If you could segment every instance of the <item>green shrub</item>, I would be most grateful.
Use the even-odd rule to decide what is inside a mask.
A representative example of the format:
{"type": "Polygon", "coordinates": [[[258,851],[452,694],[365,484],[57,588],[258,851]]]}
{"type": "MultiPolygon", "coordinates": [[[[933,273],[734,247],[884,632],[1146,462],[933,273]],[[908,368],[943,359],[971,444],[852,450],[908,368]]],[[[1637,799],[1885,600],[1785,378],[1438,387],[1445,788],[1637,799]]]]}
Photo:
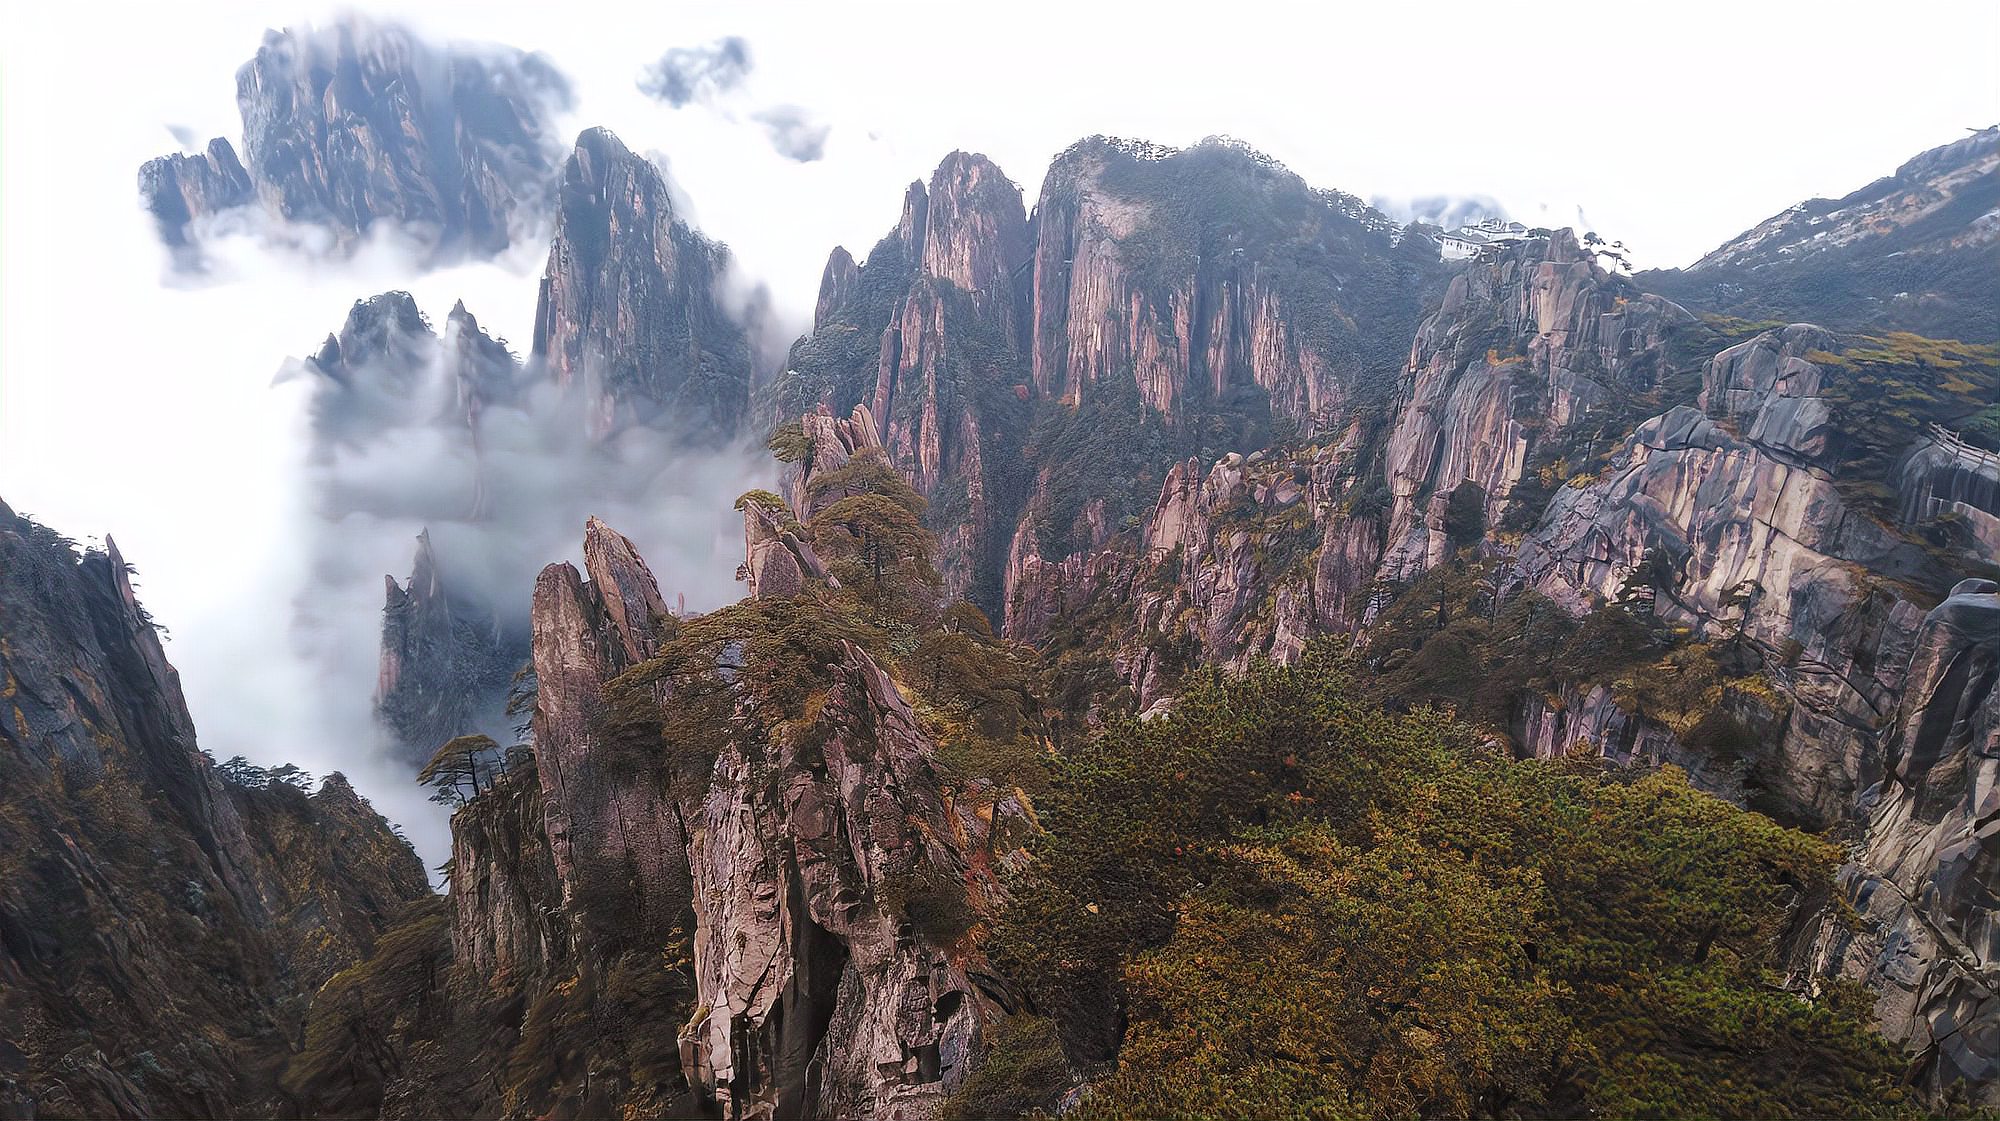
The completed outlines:
{"type": "Polygon", "coordinates": [[[1394,717],[1368,702],[1337,651],[1316,643],[1295,666],[1259,665],[1240,679],[1198,673],[1168,719],[1117,723],[1061,761],[1032,851],[990,948],[1055,1023],[1066,1056],[1082,1065],[1117,1059],[1116,1071],[1094,1082],[1078,1116],[1907,1116],[1914,1108],[1897,1087],[1904,1063],[1852,1000],[1807,998],[1780,983],[1805,902],[1829,895],[1836,848],[1694,790],[1678,769],[1605,771],[1586,764],[1516,762],[1484,752],[1472,732],[1425,709],[1394,717]]]}
{"type": "Polygon", "coordinates": [[[939,1121],[1008,1121],[1041,1111],[1052,1111],[1072,1080],[1058,1044],[1053,1023],[1044,1017],[1022,1012],[1004,1019],[992,1030],[988,1047],[963,1085],[944,1105],[939,1121]]]}

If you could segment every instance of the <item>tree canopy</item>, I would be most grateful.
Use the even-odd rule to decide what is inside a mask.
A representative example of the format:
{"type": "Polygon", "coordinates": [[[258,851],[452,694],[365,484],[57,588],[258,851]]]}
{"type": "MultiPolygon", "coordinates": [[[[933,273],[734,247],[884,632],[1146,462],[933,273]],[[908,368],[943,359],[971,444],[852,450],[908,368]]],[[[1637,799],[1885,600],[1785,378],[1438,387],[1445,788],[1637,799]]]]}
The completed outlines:
{"type": "Polygon", "coordinates": [[[1903,1062],[1867,1023],[1866,1002],[1841,984],[1806,993],[1785,984],[1784,951],[1830,889],[1837,848],[1696,791],[1679,770],[1608,770],[1591,763],[1518,762],[1485,751],[1468,729],[1429,709],[1393,716],[1367,700],[1334,648],[1316,644],[1294,667],[1256,666],[1242,679],[1198,673],[1169,718],[1118,723],[1056,763],[1031,864],[1017,878],[992,950],[1052,1021],[1071,1063],[1095,1074],[1079,1117],[1772,1116],[1900,1115],[1916,1109],[1898,1084],[1903,1062]]]}

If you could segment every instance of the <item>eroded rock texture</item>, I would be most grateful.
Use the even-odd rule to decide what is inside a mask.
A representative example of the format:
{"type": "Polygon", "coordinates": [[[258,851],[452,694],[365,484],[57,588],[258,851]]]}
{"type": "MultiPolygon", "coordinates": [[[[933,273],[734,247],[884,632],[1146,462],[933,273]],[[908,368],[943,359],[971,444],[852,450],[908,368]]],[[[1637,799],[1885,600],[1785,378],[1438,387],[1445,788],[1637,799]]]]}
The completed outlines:
{"type": "Polygon", "coordinates": [[[1885,1030],[1918,1053],[1917,1071],[1933,1090],[1967,1081],[1990,1101],[2000,1069],[2000,992],[1996,992],[1995,881],[2000,842],[1995,835],[1995,770],[2000,764],[2000,583],[1971,578],[1926,616],[1917,632],[1903,696],[1888,738],[1883,776],[1862,802],[1869,811],[1866,846],[1843,872],[1843,882],[1863,916],[1858,932],[1831,923],[1820,947],[1824,967],[1864,979],[1878,992],[1877,1013],[1885,1030]]]}
{"type": "Polygon", "coordinates": [[[569,106],[568,81],[539,56],[499,47],[430,44],[402,27],[351,17],[327,27],[267,32],[258,52],[237,74],[237,100],[245,127],[241,165],[227,141],[217,137],[201,157],[170,156],[148,162],[139,174],[142,192],[169,246],[187,247],[203,218],[255,202],[272,218],[326,228],[338,249],[350,248],[378,224],[392,225],[429,246],[435,256],[489,256],[543,233],[549,212],[561,142],[550,132],[550,117],[569,106]]]}
{"type": "Polygon", "coordinates": [[[728,262],[726,249],[703,238],[675,215],[664,179],[651,163],[633,154],[610,131],[595,127],[582,133],[563,168],[556,228],[537,308],[533,352],[555,382],[582,397],[586,429],[597,437],[637,422],[714,446],[737,436],[749,405],[751,355],[744,329],[722,305],[720,287],[728,262]]]}
{"type": "Polygon", "coordinates": [[[1970,445],[1955,433],[1940,427],[1931,429],[1899,462],[1895,475],[1899,521],[1910,527],[1938,517],[1955,519],[1963,528],[1964,536],[1991,555],[2000,555],[2000,454],[1970,445]]]}
{"type": "Polygon", "coordinates": [[[0,504],[0,765],[0,1056],[0,1106],[11,1116],[268,1116],[281,1107],[273,1074],[299,1031],[307,999],[326,979],[368,954],[392,917],[430,894],[423,868],[409,847],[335,774],[312,796],[281,782],[252,789],[224,780],[199,750],[175,672],[130,585],[127,567],[113,544],[80,557],[68,543],[0,504]]]}
{"type": "Polygon", "coordinates": [[[957,945],[941,944],[883,905],[900,886],[923,874],[963,883],[971,872],[965,829],[943,794],[934,749],[886,673],[860,650],[849,647],[835,668],[822,717],[811,730],[724,753],[718,761],[691,849],[696,885],[695,966],[702,1010],[684,1036],[694,1075],[745,1116],[922,1117],[969,1072],[987,1001],[968,972],[976,961],[957,945]]]}
{"type": "Polygon", "coordinates": [[[212,139],[201,154],[175,154],[150,160],[140,168],[139,182],[142,199],[155,219],[162,241],[177,251],[191,245],[189,226],[198,215],[212,214],[246,204],[254,198],[254,188],[231,143],[220,137],[212,139]]]}
{"type": "Polygon", "coordinates": [[[1563,487],[1521,547],[1515,568],[1522,581],[1578,611],[1614,595],[1655,553],[1671,574],[1656,585],[1653,612],[1714,639],[1732,635],[1749,640],[1793,704],[1773,757],[1756,761],[1759,777],[1793,812],[1826,824],[1844,818],[1856,792],[1874,780],[1875,730],[1896,702],[1919,609],[1889,590],[1879,575],[1913,572],[1921,564],[1912,545],[1844,498],[1830,474],[1829,413],[1820,393],[1824,372],[1804,355],[1838,344],[1816,327],[1800,325],[1760,335],[1718,354],[1707,366],[1702,401],[1709,411],[1679,407],[1640,426],[1606,475],[1582,487],[1563,487]]]}
{"type": "Polygon", "coordinates": [[[1311,189],[1264,156],[1221,140],[1183,151],[1099,137],[1076,144],[1054,161],[1031,217],[1023,218],[1019,191],[984,157],[954,152],[926,185],[911,184],[897,226],[857,267],[844,249],[835,251],[824,274],[813,334],[796,344],[778,391],[781,416],[868,404],[892,460],[929,500],[948,592],[968,596],[998,620],[1061,595],[1019,583],[1090,565],[1087,557],[1142,520],[1169,468],[1195,450],[1261,445],[1275,424],[1314,433],[1340,432],[1356,409],[1384,404],[1425,283],[1438,269],[1435,246],[1420,238],[1400,243],[1395,225],[1350,197],[1311,189]]]}
{"type": "MultiPolygon", "coordinates": [[[[498,779],[454,814],[449,959],[434,980],[402,995],[386,1047],[396,1061],[374,1064],[367,1102],[393,1115],[439,1108],[441,1087],[457,1087],[484,1112],[621,1111],[756,1118],[928,1116],[970,1072],[986,1026],[1010,997],[988,969],[969,926],[924,917],[923,900],[938,896],[984,912],[998,901],[992,841],[997,819],[1017,830],[1026,812],[1018,796],[977,811],[956,805],[937,763],[937,747],[888,670],[853,643],[833,643],[830,663],[813,669],[813,699],[803,711],[762,711],[736,669],[702,679],[724,690],[724,724],[700,729],[700,743],[661,739],[662,714],[692,701],[679,690],[701,687],[675,674],[633,686],[690,621],[670,614],[647,567],[624,537],[594,519],[586,529],[584,570],[557,564],[544,570],[534,594],[535,744],[533,766],[498,779]],[[568,1034],[559,1024],[625,1024],[619,1032],[568,1034]],[[505,1068],[489,1085],[462,1072],[505,1068]]],[[[787,611],[789,589],[764,584],[757,593],[769,611],[787,611]]],[[[308,1095],[343,1092],[327,1082],[304,1087],[308,1095]]]]}
{"type": "Polygon", "coordinates": [[[1410,354],[1409,377],[1385,453],[1392,506],[1385,576],[1404,581],[1439,563],[1451,542],[1443,522],[1451,493],[1469,483],[1483,499],[1483,525],[1500,526],[1516,501],[1515,491],[1532,467],[1546,466],[1576,444],[1580,429],[1624,399],[1655,391],[1666,373],[1664,350],[1667,334],[1692,319],[1687,312],[1605,273],[1569,231],[1558,231],[1545,242],[1530,242],[1468,267],[1453,279],[1441,305],[1419,330],[1410,354]]]}
{"type": "Polygon", "coordinates": [[[507,627],[483,596],[460,594],[447,585],[426,533],[419,536],[414,568],[406,585],[386,576],[386,601],[383,611],[381,654],[375,698],[376,711],[407,757],[419,765],[439,746],[462,734],[487,734],[499,742],[511,742],[505,708],[507,688],[526,657],[522,634],[507,627]]]}
{"type": "Polygon", "coordinates": [[[773,727],[747,719],[706,771],[661,783],[621,769],[617,746],[591,725],[610,676],[652,654],[665,613],[651,576],[623,538],[594,522],[586,542],[587,584],[565,565],[545,571],[536,600],[537,746],[552,851],[567,910],[587,923],[592,905],[618,908],[619,920],[663,935],[677,919],[691,919],[697,1011],[681,1033],[684,1074],[732,1116],[909,1116],[965,1075],[981,1012],[962,949],[933,943],[885,907],[900,883],[920,874],[967,878],[966,831],[943,794],[932,746],[886,673],[859,649],[845,646],[816,719],[773,727]]]}
{"type": "Polygon", "coordinates": [[[438,333],[407,293],[393,292],[356,302],[338,334],[330,335],[304,367],[313,379],[311,475],[323,531],[310,538],[315,576],[330,583],[340,579],[350,556],[366,548],[354,535],[401,522],[445,526],[461,544],[459,550],[435,547],[429,530],[420,531],[407,583],[386,575],[375,708],[399,754],[418,767],[442,744],[457,735],[480,733],[513,742],[504,710],[510,681],[527,659],[527,619],[520,605],[497,601],[493,589],[507,572],[508,538],[522,536],[511,495],[500,493],[517,478],[518,439],[507,440],[507,454],[495,454],[485,436],[492,409],[507,408],[517,417],[529,392],[518,363],[505,345],[487,335],[461,302],[453,307],[438,333]]]}

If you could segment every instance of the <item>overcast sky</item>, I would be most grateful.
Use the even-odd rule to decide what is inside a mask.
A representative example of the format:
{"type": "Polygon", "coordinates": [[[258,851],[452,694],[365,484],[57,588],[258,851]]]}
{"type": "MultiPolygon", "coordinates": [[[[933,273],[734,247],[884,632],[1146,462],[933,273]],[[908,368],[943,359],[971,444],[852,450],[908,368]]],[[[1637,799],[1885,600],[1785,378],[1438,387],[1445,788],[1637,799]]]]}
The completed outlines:
{"type": "MultiPolygon", "coordinates": [[[[526,345],[542,251],[418,277],[390,245],[336,268],[233,248],[220,281],[191,289],[163,284],[163,259],[134,193],[137,165],[177,146],[169,128],[240,139],[232,77],[268,25],[325,20],[344,7],[400,18],[433,37],[494,41],[545,52],[576,83],[578,110],[564,128],[609,124],[635,150],[662,154],[704,232],[726,241],[794,316],[809,308],[827,250],[842,242],[860,256],[895,220],[902,188],[956,146],[988,153],[1033,197],[1050,156],[1077,138],[1100,131],[1182,145],[1221,132],[1260,146],[1312,182],[1362,195],[1487,194],[1527,221],[1590,226],[1629,245],[1640,265],[1679,265],[1795,200],[1845,194],[1918,152],[2000,119],[2000,6],[1990,2],[1844,3],[1193,5],[1055,3],[704,5],[485,0],[415,5],[215,1],[152,5],[14,3],[0,15],[0,497],[79,539],[111,531],[140,570],[145,601],[168,626],[205,745],[221,755],[324,758],[324,732],[292,702],[316,683],[267,657],[298,575],[286,528],[296,512],[299,387],[270,385],[282,359],[312,349],[358,296],[405,287],[437,319],[460,296],[490,329],[526,345]],[[664,50],[744,37],[752,65],[739,89],[674,110],[638,91],[640,72],[664,50]],[[827,128],[822,159],[799,163],[774,151],[760,117],[780,108],[827,128]]],[[[398,813],[399,796],[363,787],[398,813]]],[[[667,586],[707,583],[660,572],[667,586]]]]}

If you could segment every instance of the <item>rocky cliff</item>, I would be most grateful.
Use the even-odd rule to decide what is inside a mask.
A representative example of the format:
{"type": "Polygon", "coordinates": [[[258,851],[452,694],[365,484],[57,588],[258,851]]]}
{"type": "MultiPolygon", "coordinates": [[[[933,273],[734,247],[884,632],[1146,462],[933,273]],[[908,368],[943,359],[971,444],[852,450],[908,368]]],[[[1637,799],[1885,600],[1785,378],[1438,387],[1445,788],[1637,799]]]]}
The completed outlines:
{"type": "Polygon", "coordinates": [[[1018,191],[985,158],[955,152],[925,185],[911,184],[898,225],[859,265],[838,249],[825,270],[813,334],[796,344],[780,387],[781,410],[794,415],[824,404],[839,414],[866,403],[893,460],[929,499],[948,590],[968,595],[995,617],[1011,616],[1022,572],[1049,570],[1098,548],[1142,517],[1170,467],[1191,452],[1268,442],[1272,430],[1331,432],[1387,400],[1400,343],[1416,322],[1425,283],[1438,272],[1435,248],[1346,195],[1309,188],[1275,162],[1234,142],[1213,140],[1184,151],[1099,137],[1075,144],[1053,162],[1032,215],[1024,221],[1018,191]]]}
{"type": "Polygon", "coordinates": [[[315,577],[332,584],[346,577],[351,556],[367,550],[355,534],[395,532],[397,524],[444,527],[462,547],[439,551],[428,529],[420,529],[407,585],[386,575],[374,706],[398,752],[417,766],[454,735],[481,733],[512,742],[503,710],[512,676],[527,662],[527,627],[523,612],[496,599],[491,590],[507,573],[505,541],[485,544],[482,529],[497,522],[509,533],[507,490],[516,471],[506,439],[496,451],[490,428],[512,433],[512,423],[495,423],[496,409],[518,414],[531,390],[507,346],[487,335],[461,302],[450,311],[439,333],[406,293],[394,292],[355,302],[344,324],[302,367],[312,379],[310,471],[325,532],[311,539],[315,577]]]}
{"type": "Polygon", "coordinates": [[[1700,407],[1682,406],[1643,423],[1603,476],[1560,491],[1519,550],[1518,579],[1578,611],[1615,597],[1636,572],[1648,580],[1655,614],[1705,636],[1747,643],[1751,658],[1782,681],[1792,705],[1772,758],[1754,761],[1763,783],[1792,812],[1825,824],[1843,818],[1857,791],[1871,781],[1873,742],[1882,715],[1894,707],[1914,625],[1921,614],[1890,582],[1922,570],[1926,562],[1914,545],[1847,500],[1833,481],[1839,435],[1826,398],[1827,372],[1807,358],[1841,345],[1819,328],[1800,325],[1760,335],[1719,354],[1707,365],[1700,407]]]}
{"type": "Polygon", "coordinates": [[[193,243],[190,227],[197,217],[243,206],[255,198],[254,186],[230,142],[217,136],[198,154],[174,154],[150,160],[140,168],[139,184],[141,196],[155,220],[162,241],[189,265],[198,261],[185,252],[193,243]]]}
{"type": "Polygon", "coordinates": [[[540,234],[548,217],[560,145],[550,131],[551,117],[569,106],[568,82],[541,57],[499,47],[431,44],[402,27],[351,17],[327,27],[267,32],[255,56],[237,73],[237,100],[244,124],[243,164],[225,139],[214,139],[203,156],[169,156],[148,162],[140,172],[141,191],[168,245],[185,248],[198,238],[203,220],[255,201],[269,217],[327,229],[337,249],[350,248],[379,224],[393,225],[438,255],[488,256],[540,234]]]}
{"type": "Polygon", "coordinates": [[[1898,523],[1906,527],[1917,527],[1946,518],[1955,523],[1953,537],[1965,544],[1984,549],[1988,555],[2000,555],[2000,453],[1968,443],[1962,436],[1939,425],[1926,430],[1921,440],[1902,457],[1893,476],[1898,502],[1898,523]]]}
{"type": "Polygon", "coordinates": [[[1668,373],[1664,348],[1669,334],[1693,318],[1678,306],[1640,292],[1600,268],[1595,257],[1565,229],[1476,263],[1454,277],[1441,304],[1417,332],[1385,453],[1391,501],[1386,577],[1406,581],[1440,561],[1449,547],[1448,505],[1466,487],[1480,528],[1505,524],[1512,509],[1547,494],[1546,484],[1520,497],[1515,492],[1529,472],[1562,471],[1565,460],[1578,460],[1608,418],[1636,399],[1657,399],[1668,373]]]}
{"type": "Polygon", "coordinates": [[[1052,163],[1037,206],[1031,352],[1035,385],[1043,394],[1077,403],[1129,377],[1149,407],[1172,416],[1206,401],[1225,405],[1245,394],[1267,399],[1269,411],[1310,429],[1369,392],[1365,382],[1386,373],[1380,339],[1403,334],[1417,309],[1417,288],[1390,264],[1395,224],[1348,196],[1310,189],[1268,157],[1224,140],[1182,151],[1098,137],[1075,144],[1052,163]]]}
{"type": "Polygon", "coordinates": [[[419,764],[454,735],[480,733],[511,743],[511,722],[502,717],[510,684],[529,657],[528,605],[507,590],[526,585],[589,509],[656,509],[661,473],[681,470],[737,438],[748,406],[751,356],[745,328],[724,304],[727,253],[674,217],[660,172],[600,129],[582,135],[565,168],[554,242],[540,294],[533,359],[525,364],[459,303],[435,327],[407,293],[393,292],[356,302],[345,323],[296,369],[311,383],[309,471],[317,519],[310,545],[312,584],[299,599],[311,630],[339,632],[345,622],[325,613],[352,610],[360,579],[375,580],[379,571],[357,571],[356,557],[378,555],[380,536],[422,535],[408,584],[387,578],[375,704],[397,751],[419,764]]]}
{"type": "Polygon", "coordinates": [[[1975,578],[1961,582],[1916,628],[1903,696],[1887,733],[1882,773],[1860,802],[1868,821],[1865,845],[1843,873],[1845,886],[1863,917],[1857,929],[1829,923],[1819,945],[1821,968],[1865,979],[1878,994],[1876,1012],[1885,1030],[1917,1055],[1915,1071],[1933,1091],[1960,1083],[1980,1087],[1990,1097],[2000,1066],[1995,1024],[2000,1022],[2000,993],[1996,993],[1993,888],[1998,851],[1992,834],[1993,770],[2000,753],[2000,583],[1975,578]]]}
{"type": "Polygon", "coordinates": [[[201,753],[174,673],[114,544],[80,556],[66,540],[0,505],[0,692],[8,701],[0,725],[0,1003],[0,1108],[16,1117],[260,1116],[284,1109],[274,1074],[292,1047],[309,997],[326,979],[368,954],[390,922],[431,894],[422,867],[406,844],[335,774],[313,795],[265,776],[250,784],[226,777],[201,753]]]}
{"type": "Polygon", "coordinates": [[[533,352],[554,382],[581,396],[587,430],[598,437],[636,422],[711,445],[723,445],[737,435],[748,408],[752,359],[744,328],[724,308],[721,287],[728,264],[727,250],[703,238],[675,215],[664,179],[651,163],[634,155],[609,131],[599,128],[582,133],[563,168],[555,233],[537,305],[533,352]]]}
{"type": "MultiPolygon", "coordinates": [[[[782,549],[791,576],[759,578],[753,599],[709,616],[680,617],[668,610],[653,576],[628,539],[593,518],[586,529],[583,570],[553,564],[542,572],[533,595],[533,761],[485,784],[454,814],[449,934],[422,934],[436,968],[410,974],[379,955],[359,975],[405,978],[383,983],[387,1057],[357,1053],[348,1038],[364,1014],[323,998],[289,1082],[315,1112],[422,1113],[454,1086],[464,1108],[487,1113],[659,1112],[744,1117],[927,1116],[971,1072],[987,1027],[1016,998],[985,962],[976,932],[1000,899],[996,865],[1026,824],[1025,796],[944,767],[935,684],[922,691],[851,610],[791,514],[756,493],[745,498],[752,569],[769,574],[785,564],[757,555],[782,549]],[[466,1081],[464,1070],[505,1070],[486,1084],[466,1081]]],[[[851,444],[814,461],[836,473],[858,454],[851,444]]]]}
{"type": "MultiPolygon", "coordinates": [[[[1930,692],[1938,627],[1924,616],[1963,571],[1982,571],[1992,453],[1957,434],[1993,404],[1992,357],[1984,348],[1904,336],[1861,338],[1803,324],[1762,331],[1694,315],[1599,267],[1591,251],[1560,230],[1463,265],[1416,335],[1393,407],[1379,416],[1350,408],[1317,438],[1172,466],[1137,527],[1106,524],[1101,494],[1081,506],[1091,545],[1055,562],[1021,546],[1010,574],[1009,634],[1041,646],[1059,687],[1068,674],[1104,711],[1158,711],[1194,665],[1295,658],[1314,634],[1347,635],[1393,699],[1464,699],[1516,753],[1559,758],[1582,750],[1627,764],[1678,764],[1708,789],[1793,821],[1859,838],[1914,886],[1951,873],[1909,824],[1884,825],[1879,803],[1896,765],[1897,716],[1930,692]]],[[[1981,992],[1944,979],[1956,952],[1884,904],[1877,890],[1869,930],[1828,963],[1883,990],[1883,1025],[1918,1051],[1965,1024],[1971,1041],[1991,1032],[1981,992]],[[1889,944],[1908,948],[1895,984],[1886,981],[1889,944]]],[[[1919,1066],[1935,1089],[1962,1079],[1990,1084],[1982,1043],[1944,1041],[1919,1066]]],[[[1959,931],[1986,921],[1965,888],[1951,887],[1952,922],[1959,931]]],[[[1905,766],[1903,783],[1949,802],[1951,782],[1905,766]]],[[[1959,819],[1933,805],[1922,829],[1950,831],[1959,819]]]]}
{"type": "Polygon", "coordinates": [[[1029,233],[1019,190],[984,156],[958,152],[946,158],[929,182],[909,185],[898,225],[858,267],[844,249],[836,249],[825,269],[814,334],[796,344],[780,394],[781,407],[807,412],[822,404],[843,411],[865,405],[891,458],[937,506],[930,522],[940,535],[949,593],[997,607],[997,573],[1008,527],[1018,514],[1020,488],[1014,483],[1028,412],[1020,345],[1029,233]]]}
{"type": "MultiPolygon", "coordinates": [[[[1033,209],[990,160],[958,152],[905,192],[896,225],[862,260],[835,249],[822,274],[813,323],[774,388],[782,491],[743,495],[745,601],[704,616],[673,612],[631,540],[590,518],[581,565],[542,568],[527,612],[533,747],[457,793],[449,906],[412,915],[322,990],[282,1085],[306,1113],[928,1117],[990,1051],[1004,1014],[1031,1010],[986,955],[1019,837],[1037,829],[1028,788],[1093,766],[1072,737],[1112,725],[1145,751],[1164,748],[1191,672],[1297,659],[1327,635],[1353,660],[1340,705],[1454,708],[1484,752],[1567,761],[1523,776],[1677,764],[1698,788],[1849,844],[1845,906],[1801,893],[1768,917],[1801,993],[1862,979],[1925,1092],[1991,1100],[1996,1075],[1982,760],[1994,747],[1994,472],[2000,355],[1976,343],[1699,315],[1600,265],[1595,245],[1557,229],[1446,267],[1427,238],[1228,141],[1179,151],[1097,137],[1058,156],[1033,209]]],[[[727,441],[749,412],[748,349],[715,295],[727,258],[676,218],[657,170],[596,129],[571,154],[527,368],[456,311],[441,342],[406,299],[371,302],[317,360],[337,391],[318,419],[327,445],[364,444],[421,401],[419,427],[484,463],[491,420],[539,409],[592,450],[658,429],[677,439],[727,441]]],[[[514,612],[466,603],[426,542],[410,585],[390,584],[382,702],[435,738],[471,713],[453,666],[479,660],[514,612]]],[[[1983,189],[1984,140],[1914,163],[1846,232],[1839,253],[1947,260],[1995,275],[1980,239],[1904,250],[1983,189]]],[[[475,471],[450,516],[507,528],[505,495],[475,471]]],[[[1709,921],[1661,942],[1704,969],[1738,953],[1709,921]]],[[[1504,973],[1529,977],[1554,948],[1505,938],[1504,973]]],[[[1061,932],[1108,909],[1057,884],[1061,932]]],[[[1127,1009],[1105,1004],[1095,1060],[1115,1052],[1127,1009]]],[[[1703,269],[1778,270],[1749,245],[1703,269]]],[[[1262,828],[1308,795],[1290,787],[1250,823],[1262,828]]],[[[1275,731],[1272,774],[1300,766],[1275,731]]],[[[1046,1057],[1051,1083],[1074,1083],[1060,1054],[1046,1057]]],[[[1241,758],[1223,750],[1215,774],[1240,778],[1241,758]]]]}
{"type": "Polygon", "coordinates": [[[376,711],[406,757],[420,765],[439,746],[461,734],[487,734],[499,742],[512,742],[510,723],[505,711],[507,693],[515,673],[526,663],[526,643],[518,628],[509,628],[485,597],[458,593],[446,583],[426,532],[419,537],[413,570],[406,585],[386,576],[386,602],[383,610],[381,654],[375,698],[376,711]]]}
{"type": "Polygon", "coordinates": [[[1091,549],[1057,564],[1034,555],[1031,542],[1018,541],[1008,618],[1011,635],[1036,642],[1078,630],[1119,633],[1117,664],[1145,707],[1167,693],[1178,670],[1205,661],[1241,666],[1252,656],[1294,656],[1312,634],[1356,634],[1389,599],[1459,549],[1488,540],[1500,544],[1533,523],[1555,486],[1601,461],[1629,425],[1665,400],[1693,396],[1694,384],[1676,371],[1678,336],[1706,334],[1689,313],[1610,274],[1565,230],[1461,267],[1416,332],[1399,387],[1370,406],[1356,400],[1320,418],[1315,434],[1208,462],[1196,456],[1171,467],[1135,534],[1098,521],[1091,549]]]}

